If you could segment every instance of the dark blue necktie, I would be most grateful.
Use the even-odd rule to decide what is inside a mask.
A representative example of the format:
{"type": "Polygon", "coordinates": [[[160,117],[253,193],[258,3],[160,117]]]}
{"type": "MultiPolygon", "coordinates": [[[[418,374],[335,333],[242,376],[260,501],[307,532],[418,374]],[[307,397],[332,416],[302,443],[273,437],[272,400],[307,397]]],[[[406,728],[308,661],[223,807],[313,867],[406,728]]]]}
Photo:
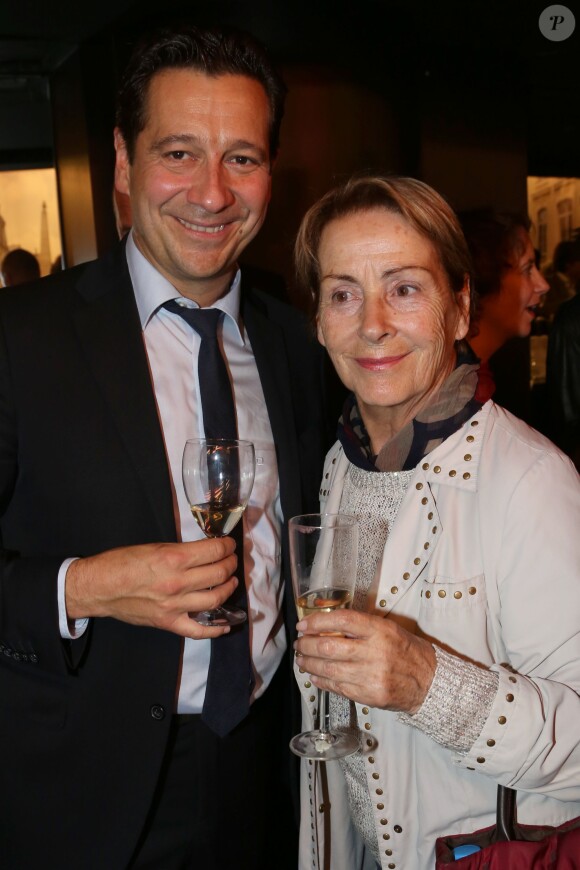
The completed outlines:
{"type": "MultiPolygon", "coordinates": [[[[249,628],[247,619],[242,625],[232,628],[229,634],[211,641],[211,654],[202,719],[219,736],[226,736],[249,712],[250,696],[254,683],[250,659],[249,628]]],[[[234,399],[229,375],[218,341],[218,325],[224,313],[219,310],[208,308],[188,308],[172,300],[163,307],[183,318],[200,336],[201,340],[198,357],[198,373],[205,437],[233,439],[238,438],[234,399]]],[[[240,520],[230,535],[236,542],[238,587],[227,603],[248,611],[244,573],[243,524],[240,520]]]]}

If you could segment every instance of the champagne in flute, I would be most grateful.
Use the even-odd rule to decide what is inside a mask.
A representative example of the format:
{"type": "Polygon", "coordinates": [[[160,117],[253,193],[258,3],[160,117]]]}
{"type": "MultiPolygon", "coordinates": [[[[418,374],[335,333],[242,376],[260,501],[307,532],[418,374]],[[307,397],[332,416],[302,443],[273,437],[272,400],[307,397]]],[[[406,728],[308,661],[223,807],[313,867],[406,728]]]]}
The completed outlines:
{"type": "MultiPolygon", "coordinates": [[[[291,569],[295,600],[298,613],[301,619],[316,612],[330,612],[349,607],[353,598],[356,576],[358,548],[358,524],[355,517],[342,514],[311,514],[293,517],[289,523],[291,569]]],[[[335,760],[352,754],[359,748],[359,741],[353,734],[330,728],[328,709],[328,691],[319,691],[319,728],[294,737],[290,743],[291,750],[297,755],[314,760],[335,760]]]]}
{"type": "Polygon", "coordinates": [[[316,612],[331,612],[335,610],[348,608],[352,600],[352,595],[349,590],[330,587],[324,587],[308,592],[296,598],[296,606],[299,618],[302,619],[316,612]]]}

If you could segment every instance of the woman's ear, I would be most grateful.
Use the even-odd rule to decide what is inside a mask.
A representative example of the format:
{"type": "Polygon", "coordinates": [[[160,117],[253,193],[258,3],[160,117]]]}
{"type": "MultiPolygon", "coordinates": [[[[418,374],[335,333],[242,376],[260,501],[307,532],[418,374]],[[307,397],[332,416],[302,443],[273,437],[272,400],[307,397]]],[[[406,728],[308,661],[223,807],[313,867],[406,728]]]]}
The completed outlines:
{"type": "Polygon", "coordinates": [[[319,315],[317,314],[315,319],[316,329],[317,338],[320,344],[324,347],[326,347],[326,345],[323,333],[321,326],[320,319],[319,315]]]}
{"type": "Polygon", "coordinates": [[[469,331],[470,315],[471,293],[470,277],[466,273],[463,286],[459,292],[455,294],[455,300],[458,307],[458,315],[455,339],[457,341],[466,337],[469,331]]]}

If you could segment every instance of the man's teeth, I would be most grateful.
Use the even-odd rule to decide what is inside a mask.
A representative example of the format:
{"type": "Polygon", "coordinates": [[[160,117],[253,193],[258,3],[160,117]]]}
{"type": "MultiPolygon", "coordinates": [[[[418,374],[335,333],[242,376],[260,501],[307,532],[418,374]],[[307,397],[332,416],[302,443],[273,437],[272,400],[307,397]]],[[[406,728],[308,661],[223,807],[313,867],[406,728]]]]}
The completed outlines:
{"type": "Polygon", "coordinates": [[[219,232],[223,230],[225,226],[224,224],[216,226],[211,227],[203,226],[192,224],[182,219],[179,219],[180,221],[185,227],[194,231],[207,233],[212,234],[219,232]]]}

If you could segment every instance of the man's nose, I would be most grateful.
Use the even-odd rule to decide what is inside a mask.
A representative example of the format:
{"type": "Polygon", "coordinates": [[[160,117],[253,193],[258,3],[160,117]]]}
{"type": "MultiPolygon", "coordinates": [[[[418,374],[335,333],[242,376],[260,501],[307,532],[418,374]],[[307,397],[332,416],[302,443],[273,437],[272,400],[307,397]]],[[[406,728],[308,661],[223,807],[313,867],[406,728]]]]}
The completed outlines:
{"type": "Polygon", "coordinates": [[[227,169],[221,161],[206,161],[197,167],[187,194],[187,201],[211,213],[218,213],[235,203],[235,197],[229,183],[229,177],[227,169]]]}

